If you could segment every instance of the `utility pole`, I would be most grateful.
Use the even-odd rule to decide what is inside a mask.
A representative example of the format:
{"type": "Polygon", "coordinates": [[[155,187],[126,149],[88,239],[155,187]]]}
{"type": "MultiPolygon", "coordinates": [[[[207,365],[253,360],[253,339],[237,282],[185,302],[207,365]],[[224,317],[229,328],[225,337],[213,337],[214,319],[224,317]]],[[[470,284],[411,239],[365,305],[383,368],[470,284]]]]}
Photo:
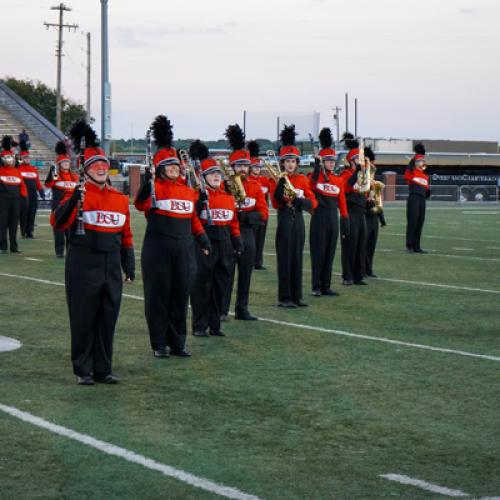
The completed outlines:
{"type": "Polygon", "coordinates": [[[355,119],[354,117],[355,123],[355,132],[354,134],[357,138],[358,124],[358,101],[356,97],[354,102],[355,110],[355,119]]]}
{"type": "Polygon", "coordinates": [[[91,117],[91,35],[88,31],[86,35],[87,41],[87,69],[86,67],[87,79],[86,87],[87,95],[86,104],[87,122],[90,123],[91,117]]]}
{"type": "Polygon", "coordinates": [[[337,105],[334,109],[333,107],[334,113],[333,117],[335,121],[337,140],[337,148],[340,141],[340,126],[339,122],[340,118],[340,111],[343,109],[338,106],[337,105]]]}
{"type": "Polygon", "coordinates": [[[47,29],[51,27],[58,29],[58,43],[56,51],[57,61],[57,78],[56,111],[56,127],[61,130],[61,113],[62,107],[61,100],[62,64],[63,28],[68,28],[69,32],[72,29],[76,30],[79,26],[75,24],[70,25],[63,23],[63,15],[64,11],[69,11],[73,10],[62,3],[57,6],[51,7],[51,10],[59,10],[59,22],[58,24],[43,22],[47,29]]]}
{"type": "Polygon", "coordinates": [[[108,156],[110,152],[111,130],[111,85],[109,81],[108,34],[108,0],[101,0],[101,60],[102,64],[101,69],[101,131],[102,147],[108,156]]]}
{"type": "Polygon", "coordinates": [[[349,121],[348,104],[348,93],[345,93],[345,111],[346,117],[345,115],[346,126],[345,130],[348,131],[349,129],[349,124],[348,119],[349,121]]]}

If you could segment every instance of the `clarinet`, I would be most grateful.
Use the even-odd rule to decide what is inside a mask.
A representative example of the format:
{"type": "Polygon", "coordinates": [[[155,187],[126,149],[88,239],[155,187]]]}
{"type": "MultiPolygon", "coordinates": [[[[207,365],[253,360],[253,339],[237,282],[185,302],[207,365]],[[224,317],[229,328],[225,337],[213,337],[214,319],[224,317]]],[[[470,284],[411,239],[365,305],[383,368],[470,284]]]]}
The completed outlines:
{"type": "MultiPolygon", "coordinates": [[[[85,235],[84,223],[83,218],[83,203],[80,198],[78,201],[78,205],[77,226],[75,231],[75,235],[81,236],[85,235]]],[[[78,187],[81,191],[83,189],[85,180],[84,175],[84,153],[85,147],[82,146],[80,142],[79,155],[79,183],[78,187]]]]}
{"type": "Polygon", "coordinates": [[[199,178],[200,192],[206,196],[205,203],[204,201],[205,210],[207,214],[207,225],[209,226],[213,226],[213,220],[211,214],[209,203],[208,194],[206,186],[206,183],[202,173],[200,172],[199,178]]]}
{"type": "Polygon", "coordinates": [[[155,169],[154,165],[152,161],[151,148],[151,128],[149,128],[146,133],[146,163],[148,168],[151,175],[150,183],[151,187],[151,208],[157,208],[157,203],[155,189],[155,169]]]}
{"type": "MultiPolygon", "coordinates": [[[[319,149],[314,143],[314,139],[311,133],[309,133],[309,136],[312,149],[315,159],[319,154],[319,149]]],[[[328,182],[328,174],[327,172],[322,158],[320,158],[320,169],[323,176],[325,182],[328,182]]]]}

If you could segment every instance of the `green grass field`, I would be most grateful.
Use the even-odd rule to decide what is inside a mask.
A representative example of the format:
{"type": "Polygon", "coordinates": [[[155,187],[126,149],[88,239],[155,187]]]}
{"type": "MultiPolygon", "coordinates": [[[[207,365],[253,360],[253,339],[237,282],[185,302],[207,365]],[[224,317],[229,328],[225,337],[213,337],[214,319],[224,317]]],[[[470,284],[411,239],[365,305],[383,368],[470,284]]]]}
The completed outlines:
{"type": "MultiPolygon", "coordinates": [[[[374,270],[382,279],[370,280],[368,287],[342,287],[338,273],[333,278],[340,297],[311,298],[308,244],[304,258],[304,296],[310,308],[286,311],[277,308],[277,286],[274,250],[275,215],[271,217],[265,256],[266,271],[254,272],[250,310],[262,319],[257,322],[231,321],[225,325],[226,338],[187,338],[193,358],[159,360],[152,358],[143,312],[141,279],[126,287],[122,307],[115,340],[114,371],[123,380],[118,386],[77,387],[69,360],[69,332],[64,290],[64,261],[55,258],[47,212],[39,214],[35,240],[20,240],[21,255],[0,255],[0,335],[16,338],[24,344],[20,350],[0,353],[0,403],[203,478],[265,499],[391,498],[436,498],[461,492],[475,498],[500,496],[500,207],[429,206],[423,240],[429,255],[407,255],[404,251],[405,213],[401,204],[386,207],[387,228],[381,229],[374,270]],[[387,474],[398,474],[450,489],[434,492],[382,478],[387,474]]],[[[0,410],[0,498],[105,498],[215,498],[220,496],[25,422],[0,410]]],[[[136,212],[132,213],[137,256],[142,245],[144,218],[136,212]]],[[[334,272],[339,273],[340,252],[338,248],[334,272]]]]}

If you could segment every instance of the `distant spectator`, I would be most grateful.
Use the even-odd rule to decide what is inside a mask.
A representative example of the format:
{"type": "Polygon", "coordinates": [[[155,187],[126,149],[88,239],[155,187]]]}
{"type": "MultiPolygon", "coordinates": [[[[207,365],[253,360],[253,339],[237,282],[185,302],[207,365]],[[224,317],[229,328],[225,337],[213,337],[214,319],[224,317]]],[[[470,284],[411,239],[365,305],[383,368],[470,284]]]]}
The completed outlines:
{"type": "Polygon", "coordinates": [[[19,135],[19,142],[20,144],[23,140],[25,142],[28,148],[28,150],[31,146],[29,135],[24,128],[21,133],[19,135]]]}

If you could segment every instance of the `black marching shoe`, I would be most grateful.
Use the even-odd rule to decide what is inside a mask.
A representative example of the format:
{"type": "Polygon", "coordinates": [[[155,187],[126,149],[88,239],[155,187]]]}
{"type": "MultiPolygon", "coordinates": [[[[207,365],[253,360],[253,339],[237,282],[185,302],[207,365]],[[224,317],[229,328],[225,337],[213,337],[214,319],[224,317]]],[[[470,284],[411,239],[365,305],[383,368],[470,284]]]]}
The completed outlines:
{"type": "Polygon", "coordinates": [[[91,375],[87,375],[85,376],[78,376],[76,377],[78,386],[79,385],[94,385],[94,380],[91,375]]]}
{"type": "Polygon", "coordinates": [[[207,330],[194,330],[193,332],[193,336],[202,337],[208,337],[208,333],[207,330]]]}
{"type": "Polygon", "coordinates": [[[427,254],[428,252],[420,248],[418,249],[414,249],[413,252],[416,253],[423,254],[427,254]]]}
{"type": "Polygon", "coordinates": [[[406,247],[406,252],[410,254],[414,253],[414,250],[410,247],[406,247]]]}
{"type": "Polygon", "coordinates": [[[240,320],[251,321],[258,320],[258,318],[250,313],[250,312],[246,310],[247,311],[243,311],[236,313],[235,314],[235,318],[236,320],[240,320]]]}
{"type": "Polygon", "coordinates": [[[354,284],[357,285],[367,285],[367,283],[363,280],[362,279],[360,280],[354,281],[354,284]]]}
{"type": "Polygon", "coordinates": [[[190,357],[192,356],[191,353],[182,349],[174,350],[171,349],[170,351],[170,355],[172,356],[183,357],[190,357]]]}
{"type": "Polygon", "coordinates": [[[348,280],[344,279],[342,283],[343,285],[348,286],[353,285],[353,280],[348,280]]]}
{"type": "Polygon", "coordinates": [[[220,317],[220,321],[225,322],[229,322],[230,320],[230,319],[228,314],[222,314],[220,317]]]}
{"type": "Polygon", "coordinates": [[[378,274],[377,276],[376,274],[372,272],[373,273],[367,273],[367,276],[371,278],[378,278],[378,274]]]}
{"type": "Polygon", "coordinates": [[[104,376],[94,376],[95,383],[96,382],[106,384],[115,384],[119,383],[119,379],[113,375],[112,374],[108,374],[104,376]]]}
{"type": "Polygon", "coordinates": [[[225,333],[220,329],[215,329],[217,330],[210,329],[209,333],[211,336],[215,336],[224,337],[225,335],[225,333]]]}
{"type": "Polygon", "coordinates": [[[321,290],[319,289],[313,289],[311,295],[316,297],[320,297],[322,294],[321,290]]]}
{"type": "Polygon", "coordinates": [[[278,303],[278,307],[293,309],[297,308],[298,306],[294,303],[291,301],[285,300],[287,301],[281,301],[278,303]]]}
{"type": "Polygon", "coordinates": [[[164,347],[161,349],[153,350],[153,356],[156,358],[168,358],[169,356],[169,355],[164,347]]]}
{"type": "Polygon", "coordinates": [[[64,258],[64,255],[62,254],[56,254],[56,257],[59,258],[64,258]]]}
{"type": "Polygon", "coordinates": [[[329,289],[324,290],[320,293],[323,295],[328,296],[338,296],[339,294],[339,293],[329,288],[329,289]]]}
{"type": "Polygon", "coordinates": [[[267,270],[267,268],[265,266],[261,265],[257,265],[253,268],[256,270],[267,270]]]}
{"type": "Polygon", "coordinates": [[[12,253],[21,254],[22,252],[20,250],[16,249],[11,249],[10,252],[12,253]]]}
{"type": "Polygon", "coordinates": [[[300,300],[294,302],[297,307],[308,307],[308,303],[307,305],[303,300],[300,299],[300,300]]]}

